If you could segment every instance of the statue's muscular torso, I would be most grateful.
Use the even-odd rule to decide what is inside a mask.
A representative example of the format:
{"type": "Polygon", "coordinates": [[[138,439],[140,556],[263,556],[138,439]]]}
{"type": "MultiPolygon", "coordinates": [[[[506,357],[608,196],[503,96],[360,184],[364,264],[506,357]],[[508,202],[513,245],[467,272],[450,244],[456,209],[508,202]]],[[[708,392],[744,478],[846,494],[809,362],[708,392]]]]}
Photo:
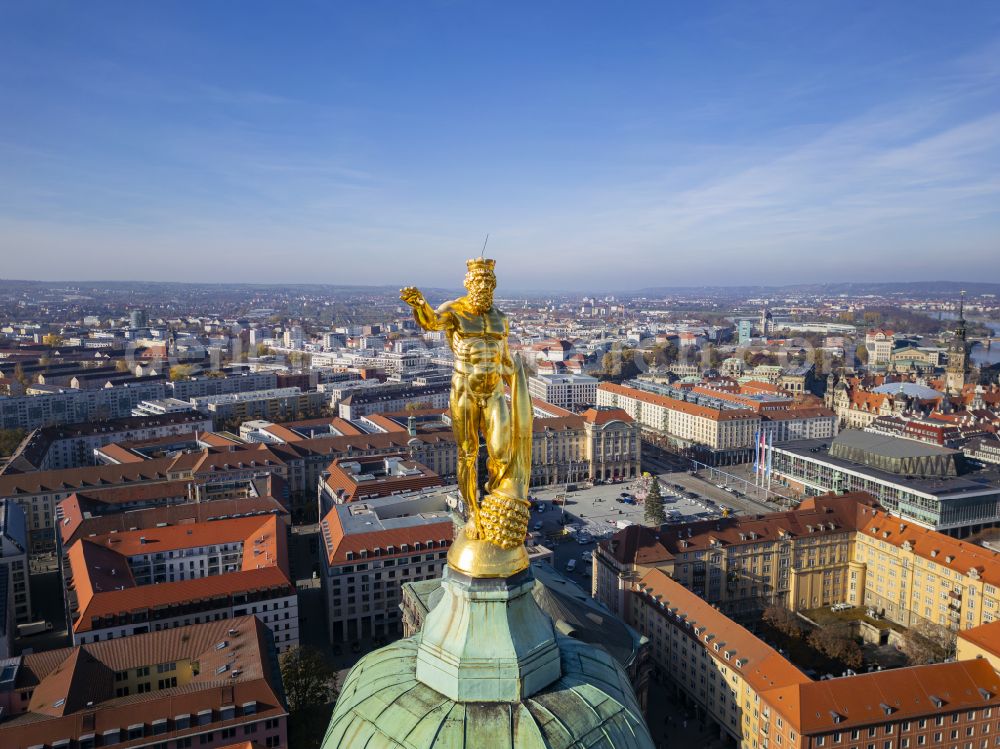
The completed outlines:
{"type": "Polygon", "coordinates": [[[439,313],[452,323],[446,328],[450,347],[455,357],[453,384],[477,396],[489,396],[502,386],[502,379],[512,372],[506,341],[510,326],[506,316],[494,307],[481,314],[473,313],[460,299],[441,306],[439,313]]]}

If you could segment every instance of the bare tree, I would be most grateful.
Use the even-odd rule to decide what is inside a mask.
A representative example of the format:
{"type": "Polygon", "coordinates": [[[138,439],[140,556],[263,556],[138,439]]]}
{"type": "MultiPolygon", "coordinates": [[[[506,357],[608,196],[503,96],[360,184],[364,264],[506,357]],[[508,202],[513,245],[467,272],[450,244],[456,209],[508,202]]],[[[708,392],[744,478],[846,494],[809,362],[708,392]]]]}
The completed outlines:
{"type": "Polygon", "coordinates": [[[956,643],[956,634],[949,629],[935,624],[927,620],[921,619],[906,631],[901,648],[911,663],[915,665],[941,662],[954,655],[956,643]]]}
{"type": "Polygon", "coordinates": [[[798,638],[802,633],[802,628],[795,614],[783,606],[775,604],[766,608],[763,612],[762,617],[763,621],[787,636],[798,638]]]}
{"type": "Polygon", "coordinates": [[[809,645],[818,651],[852,668],[856,668],[862,665],[863,655],[860,647],[851,636],[847,625],[830,625],[818,627],[809,633],[808,641],[809,645]]]}

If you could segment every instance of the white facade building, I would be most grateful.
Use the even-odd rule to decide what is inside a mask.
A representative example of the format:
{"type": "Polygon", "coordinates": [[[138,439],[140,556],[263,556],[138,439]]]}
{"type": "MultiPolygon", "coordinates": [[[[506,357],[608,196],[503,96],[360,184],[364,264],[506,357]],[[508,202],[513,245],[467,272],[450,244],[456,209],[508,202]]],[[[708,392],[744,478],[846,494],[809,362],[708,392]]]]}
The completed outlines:
{"type": "Polygon", "coordinates": [[[529,392],[532,397],[540,399],[557,406],[571,410],[596,404],[598,379],[590,376],[579,374],[542,374],[529,377],[529,392]]]}

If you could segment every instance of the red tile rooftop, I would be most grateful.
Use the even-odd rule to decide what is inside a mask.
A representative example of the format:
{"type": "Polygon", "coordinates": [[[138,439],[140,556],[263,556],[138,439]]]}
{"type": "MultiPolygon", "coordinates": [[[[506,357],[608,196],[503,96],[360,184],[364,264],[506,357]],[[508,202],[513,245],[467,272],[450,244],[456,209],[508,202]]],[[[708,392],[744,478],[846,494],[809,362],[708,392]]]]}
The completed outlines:
{"type": "MultiPolygon", "coordinates": [[[[203,732],[194,717],[209,709],[214,724],[223,720],[222,708],[253,706],[252,721],[287,715],[280,701],[280,685],[270,665],[269,637],[265,626],[254,615],[227,620],[183,627],[23,656],[12,688],[30,701],[15,703],[25,711],[11,714],[0,725],[0,745],[5,749],[24,749],[35,746],[57,746],[60,740],[121,730],[124,736],[130,726],[189,716],[189,728],[174,727],[156,740],[203,732]],[[198,663],[199,669],[185,683],[129,696],[115,696],[113,673],[165,663],[198,663]]],[[[123,747],[147,745],[150,733],[144,740],[115,742],[123,747]]]]}
{"type": "Polygon", "coordinates": [[[95,628],[95,620],[105,616],[173,606],[201,599],[221,598],[245,591],[292,587],[288,565],[285,522],[275,514],[105,534],[76,540],[67,551],[70,578],[66,584],[75,593],[78,615],[73,624],[73,632],[84,632],[95,628]],[[238,571],[179,581],[137,585],[129,561],[129,557],[225,543],[242,544],[242,568],[238,571]]]}

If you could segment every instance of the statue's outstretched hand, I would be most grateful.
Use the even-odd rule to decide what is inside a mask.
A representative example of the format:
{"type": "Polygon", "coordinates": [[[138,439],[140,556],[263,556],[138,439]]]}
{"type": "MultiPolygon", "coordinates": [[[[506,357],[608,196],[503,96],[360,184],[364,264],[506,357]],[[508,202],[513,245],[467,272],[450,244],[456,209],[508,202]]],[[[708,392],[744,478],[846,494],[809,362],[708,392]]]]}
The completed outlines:
{"type": "Polygon", "coordinates": [[[415,308],[424,306],[426,302],[421,292],[415,287],[406,287],[400,290],[400,297],[402,301],[415,308]]]}

